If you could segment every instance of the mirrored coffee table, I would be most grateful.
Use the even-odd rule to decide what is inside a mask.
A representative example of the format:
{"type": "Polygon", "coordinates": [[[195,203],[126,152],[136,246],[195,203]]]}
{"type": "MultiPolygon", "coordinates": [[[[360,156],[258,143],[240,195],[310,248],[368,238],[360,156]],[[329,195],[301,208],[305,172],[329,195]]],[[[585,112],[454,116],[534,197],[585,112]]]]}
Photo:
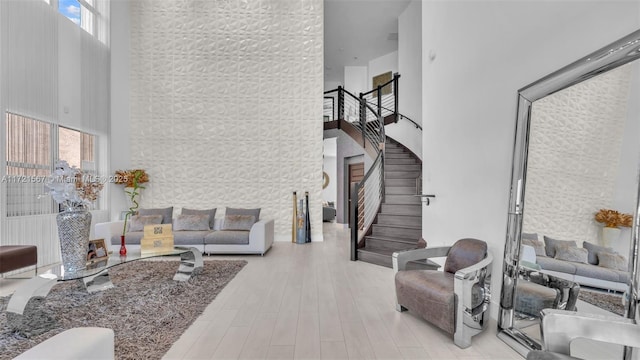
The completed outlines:
{"type": "Polygon", "coordinates": [[[67,272],[62,265],[55,266],[50,270],[26,281],[12,295],[7,305],[7,320],[12,328],[17,329],[21,327],[24,322],[23,315],[28,302],[33,298],[40,297],[44,298],[55,285],[62,282],[76,280],[82,280],[87,291],[93,293],[115,287],[110,280],[108,270],[116,266],[139,260],[170,256],[180,256],[181,260],[172,280],[179,281],[186,281],[203,268],[203,261],[201,252],[197,248],[176,247],[171,250],[141,253],[138,251],[128,252],[126,256],[115,254],[104,260],[89,264],[86,269],[73,272],[67,272]]]}

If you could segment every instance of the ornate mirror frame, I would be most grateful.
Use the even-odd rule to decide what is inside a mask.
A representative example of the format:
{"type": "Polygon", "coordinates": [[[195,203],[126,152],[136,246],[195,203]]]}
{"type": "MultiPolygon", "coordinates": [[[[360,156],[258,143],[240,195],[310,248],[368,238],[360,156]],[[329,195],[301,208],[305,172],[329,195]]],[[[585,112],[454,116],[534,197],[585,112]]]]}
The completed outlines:
{"type": "MultiPolygon", "coordinates": [[[[519,90],[518,97],[517,117],[514,146],[507,228],[503,268],[503,279],[498,320],[498,336],[517,351],[525,356],[528,351],[537,347],[538,342],[514,329],[514,317],[515,289],[518,278],[518,270],[525,195],[532,102],[631,62],[640,59],[640,29],[632,33],[569,65],[519,90]]],[[[639,298],[638,271],[638,251],[640,196],[638,195],[634,217],[629,261],[631,268],[630,285],[630,300],[627,304],[626,314],[628,318],[636,318],[636,305],[639,298]]]]}

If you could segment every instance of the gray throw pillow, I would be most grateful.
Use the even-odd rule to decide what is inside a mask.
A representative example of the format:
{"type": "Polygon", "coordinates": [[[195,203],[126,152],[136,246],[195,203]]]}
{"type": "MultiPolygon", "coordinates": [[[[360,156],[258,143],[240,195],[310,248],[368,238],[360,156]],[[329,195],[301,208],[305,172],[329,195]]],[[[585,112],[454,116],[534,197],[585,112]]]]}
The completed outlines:
{"type": "Polygon", "coordinates": [[[171,224],[173,220],[172,218],[173,216],[173,207],[166,207],[168,208],[148,209],[139,209],[138,214],[139,215],[161,215],[162,217],[162,224],[171,224]]]}
{"type": "Polygon", "coordinates": [[[528,245],[534,248],[536,256],[546,256],[544,244],[540,241],[537,240],[527,239],[523,237],[522,240],[522,244],[524,245],[528,245]]]}
{"type": "Polygon", "coordinates": [[[213,229],[214,227],[215,220],[216,208],[204,210],[199,210],[183,208],[181,214],[186,215],[203,215],[205,214],[209,216],[209,229],[213,229]]]}
{"type": "Polygon", "coordinates": [[[627,259],[623,256],[619,254],[615,253],[603,252],[598,252],[598,265],[602,267],[608,268],[621,271],[629,271],[628,266],[627,259]]]}
{"type": "Polygon", "coordinates": [[[225,215],[224,221],[221,230],[242,230],[247,231],[251,230],[252,225],[255,223],[255,217],[252,215],[225,215]]]}
{"type": "Polygon", "coordinates": [[[198,215],[178,215],[174,222],[174,230],[177,231],[181,230],[188,231],[202,231],[209,230],[209,214],[202,214],[198,215]]]}
{"type": "Polygon", "coordinates": [[[521,235],[521,239],[524,240],[524,239],[531,240],[539,241],[539,237],[537,233],[530,233],[522,232],[521,235]]]}
{"type": "Polygon", "coordinates": [[[556,247],[555,255],[555,259],[574,262],[583,263],[587,263],[588,252],[585,248],[571,247],[564,247],[556,247]]]}
{"type": "Polygon", "coordinates": [[[259,221],[261,208],[251,209],[235,208],[231,208],[227,207],[225,211],[225,216],[228,215],[250,215],[254,216],[254,222],[255,222],[259,221]]]}
{"type": "Polygon", "coordinates": [[[596,265],[598,265],[598,253],[601,252],[614,253],[615,251],[610,247],[606,247],[594,244],[584,241],[582,247],[583,245],[583,248],[587,249],[589,254],[588,256],[588,260],[589,264],[596,265]]]}
{"type": "Polygon", "coordinates": [[[577,247],[577,245],[574,241],[556,240],[552,238],[545,236],[544,237],[545,251],[548,257],[555,257],[556,253],[556,247],[577,247]]]}
{"type": "Polygon", "coordinates": [[[144,225],[154,225],[161,224],[162,219],[162,215],[135,215],[130,218],[129,232],[144,231],[144,225]]]}

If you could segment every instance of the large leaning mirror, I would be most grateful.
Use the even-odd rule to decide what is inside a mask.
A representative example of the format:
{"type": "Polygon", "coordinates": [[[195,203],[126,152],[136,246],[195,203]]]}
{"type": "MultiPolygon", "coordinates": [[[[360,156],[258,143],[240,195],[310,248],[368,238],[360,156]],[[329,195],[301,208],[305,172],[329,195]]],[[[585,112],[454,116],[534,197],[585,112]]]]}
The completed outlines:
{"type": "MultiPolygon", "coordinates": [[[[519,90],[519,96],[507,231],[503,269],[503,279],[498,324],[499,336],[524,356],[530,349],[541,349],[540,310],[551,308],[636,318],[636,306],[638,298],[638,202],[640,139],[640,60],[640,30],[631,34],[519,90]],[[625,297],[632,300],[623,303],[625,297]]],[[[628,358],[631,354],[629,350],[600,343],[584,346],[596,358],[628,358]]]]}

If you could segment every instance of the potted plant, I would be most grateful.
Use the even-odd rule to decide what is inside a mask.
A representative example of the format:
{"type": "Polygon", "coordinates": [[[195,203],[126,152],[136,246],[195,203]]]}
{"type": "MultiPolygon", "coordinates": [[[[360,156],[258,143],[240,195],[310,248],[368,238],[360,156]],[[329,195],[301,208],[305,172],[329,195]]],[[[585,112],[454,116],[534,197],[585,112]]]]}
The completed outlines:
{"type": "Polygon", "coordinates": [[[139,206],[138,198],[141,190],[146,189],[142,184],[149,181],[148,175],[144,169],[135,169],[133,170],[117,170],[115,176],[115,183],[125,185],[125,192],[129,204],[129,208],[125,215],[123,230],[121,237],[121,242],[120,255],[126,255],[125,236],[127,227],[127,223],[130,216],[135,215],[139,206]]]}
{"type": "Polygon", "coordinates": [[[602,238],[604,245],[609,246],[611,245],[612,241],[618,239],[620,235],[620,227],[631,227],[633,220],[633,216],[630,214],[621,213],[615,210],[607,209],[600,209],[595,215],[595,220],[600,223],[604,224],[602,231],[602,238]]]}

